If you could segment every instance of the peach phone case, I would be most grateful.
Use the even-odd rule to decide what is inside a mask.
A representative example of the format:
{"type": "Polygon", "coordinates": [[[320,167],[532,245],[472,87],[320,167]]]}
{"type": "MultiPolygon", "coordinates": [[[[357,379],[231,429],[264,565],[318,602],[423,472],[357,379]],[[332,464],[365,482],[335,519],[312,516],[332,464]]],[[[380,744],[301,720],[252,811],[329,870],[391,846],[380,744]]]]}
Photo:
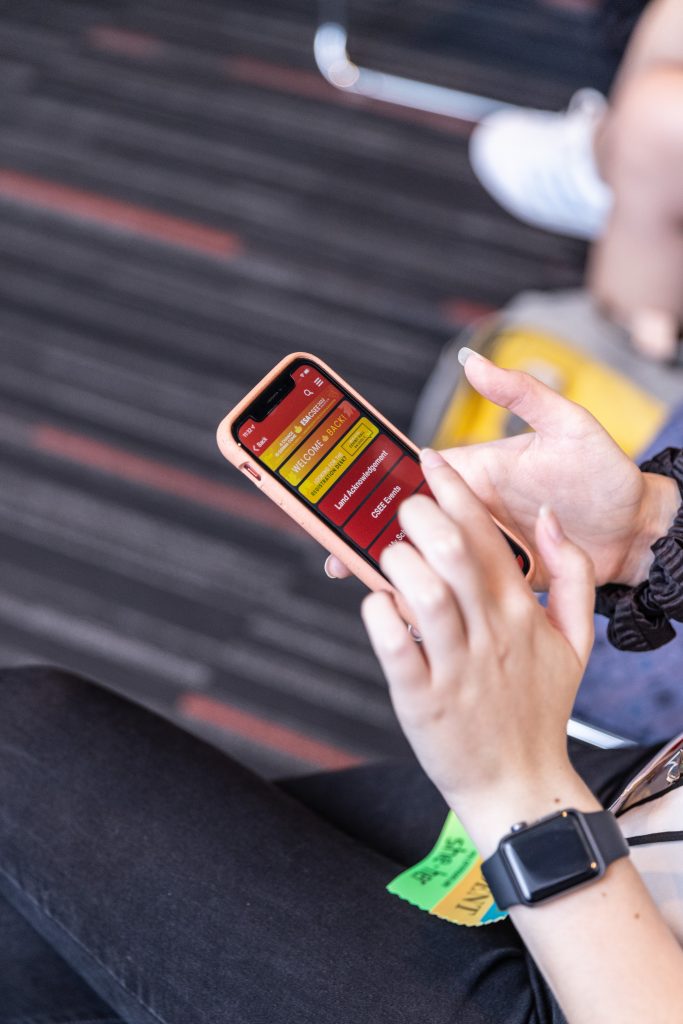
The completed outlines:
{"type": "MultiPolygon", "coordinates": [[[[363,559],[351,546],[339,537],[302,502],[266,471],[249,451],[238,444],[232,436],[231,426],[294,359],[310,359],[372,414],[372,415],[419,457],[419,449],[362,396],[320,358],[307,352],[295,352],[282,359],[222,420],[217,431],[218,446],[226,459],[239,469],[269,498],[281,508],[329,552],[337,556],[369,589],[395,592],[386,579],[363,559]],[[260,481],[254,478],[247,467],[260,476],[260,481]]],[[[526,553],[531,564],[527,579],[531,580],[534,572],[533,558],[523,543],[506,528],[505,531],[526,553]]],[[[408,623],[413,617],[396,593],[401,613],[408,623]]]]}

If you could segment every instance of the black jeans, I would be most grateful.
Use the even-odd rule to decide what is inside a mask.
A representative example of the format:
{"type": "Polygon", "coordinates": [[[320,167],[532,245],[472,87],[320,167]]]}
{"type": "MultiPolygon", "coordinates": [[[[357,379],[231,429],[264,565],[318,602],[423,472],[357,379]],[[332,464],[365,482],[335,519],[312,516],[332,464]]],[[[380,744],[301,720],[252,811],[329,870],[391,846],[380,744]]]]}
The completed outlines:
{"type": "MultiPolygon", "coordinates": [[[[123,1021],[129,1024],[413,1024],[559,1023],[563,1016],[509,921],[471,930],[440,921],[385,892],[385,884],[401,869],[425,855],[435,839],[448,808],[415,761],[388,762],[272,784],[164,720],[88,682],[59,671],[34,667],[0,673],[0,1023],[20,1024],[123,1021]]],[[[574,744],[575,763],[602,799],[649,753],[643,750],[604,752],[574,744]]]]}

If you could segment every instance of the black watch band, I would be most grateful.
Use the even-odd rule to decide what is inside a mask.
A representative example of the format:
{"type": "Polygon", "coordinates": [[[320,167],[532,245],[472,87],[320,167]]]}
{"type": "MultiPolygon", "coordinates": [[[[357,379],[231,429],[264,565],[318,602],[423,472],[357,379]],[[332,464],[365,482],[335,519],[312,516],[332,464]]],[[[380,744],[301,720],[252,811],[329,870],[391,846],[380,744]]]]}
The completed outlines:
{"type": "Polygon", "coordinates": [[[606,810],[587,813],[567,809],[548,816],[530,825],[523,822],[512,827],[512,831],[500,841],[498,848],[482,865],[482,871],[498,907],[503,909],[516,904],[534,905],[583,883],[601,877],[610,863],[629,854],[629,847],[613,814],[606,810]],[[553,844],[558,855],[555,859],[552,854],[553,844]]]}
{"type": "Polygon", "coordinates": [[[500,846],[482,865],[482,872],[488,884],[494,899],[498,907],[503,910],[520,902],[518,890],[508,869],[500,846]]]}

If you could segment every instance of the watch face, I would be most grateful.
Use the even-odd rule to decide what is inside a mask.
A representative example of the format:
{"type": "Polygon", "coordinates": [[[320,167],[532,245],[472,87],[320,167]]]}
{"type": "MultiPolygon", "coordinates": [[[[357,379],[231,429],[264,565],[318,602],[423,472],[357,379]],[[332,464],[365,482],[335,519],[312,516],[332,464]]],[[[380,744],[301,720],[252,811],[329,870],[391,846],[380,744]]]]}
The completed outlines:
{"type": "Polygon", "coordinates": [[[556,816],[532,826],[524,831],[505,840],[502,849],[517,886],[525,902],[534,903],[596,877],[602,873],[600,863],[583,830],[580,820],[572,811],[564,811],[556,816]]]}

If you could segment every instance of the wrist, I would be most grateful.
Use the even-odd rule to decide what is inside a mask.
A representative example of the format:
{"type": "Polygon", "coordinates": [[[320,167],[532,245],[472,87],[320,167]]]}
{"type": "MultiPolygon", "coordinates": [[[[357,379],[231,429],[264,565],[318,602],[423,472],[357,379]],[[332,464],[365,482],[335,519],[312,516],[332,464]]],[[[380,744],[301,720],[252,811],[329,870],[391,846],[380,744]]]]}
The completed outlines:
{"type": "Polygon", "coordinates": [[[655,541],[667,534],[671,527],[681,505],[681,493],[676,481],[668,477],[651,473],[643,473],[644,490],[631,542],[617,579],[610,582],[634,586],[647,580],[654,558],[651,548],[655,541]]]}
{"type": "Polygon", "coordinates": [[[501,838],[509,832],[513,824],[522,821],[531,822],[569,807],[585,812],[601,810],[601,805],[588,787],[574,770],[570,767],[554,776],[544,775],[542,779],[518,779],[503,787],[499,787],[487,794],[479,795],[476,801],[461,799],[452,803],[453,809],[472,839],[483,860],[489,857],[496,849],[501,838]]]}

